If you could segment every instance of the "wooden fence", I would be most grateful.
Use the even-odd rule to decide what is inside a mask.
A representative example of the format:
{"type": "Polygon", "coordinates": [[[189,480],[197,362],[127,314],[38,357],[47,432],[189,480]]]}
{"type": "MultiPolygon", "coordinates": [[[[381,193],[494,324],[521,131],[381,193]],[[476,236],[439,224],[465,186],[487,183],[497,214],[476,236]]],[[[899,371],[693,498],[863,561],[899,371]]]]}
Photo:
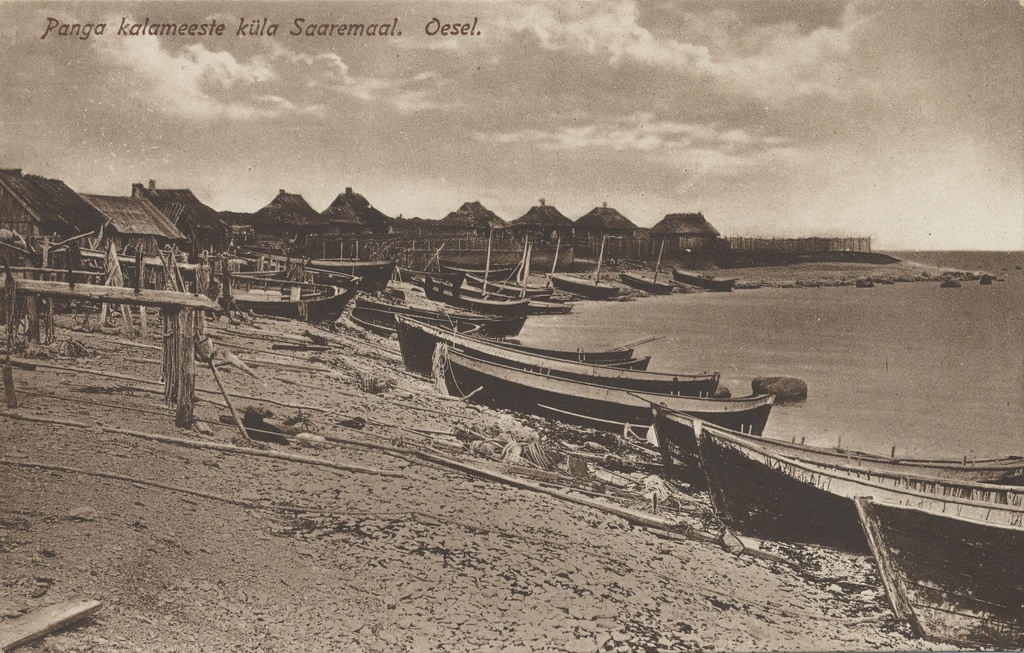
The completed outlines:
{"type": "Polygon", "coordinates": [[[730,249],[740,251],[816,252],[833,252],[838,251],[871,252],[871,237],[835,238],[757,238],[729,237],[727,241],[730,249]]]}

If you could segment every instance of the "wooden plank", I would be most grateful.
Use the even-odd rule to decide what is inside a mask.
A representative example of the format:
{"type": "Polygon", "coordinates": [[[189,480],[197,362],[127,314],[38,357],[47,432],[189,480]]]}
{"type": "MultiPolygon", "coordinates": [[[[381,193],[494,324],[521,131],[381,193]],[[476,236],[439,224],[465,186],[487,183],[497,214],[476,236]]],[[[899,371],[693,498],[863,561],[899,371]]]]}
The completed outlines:
{"type": "Polygon", "coordinates": [[[0,626],[0,651],[6,652],[40,637],[60,629],[97,612],[102,606],[102,602],[95,600],[75,600],[57,604],[34,611],[30,614],[0,626]]]}
{"type": "Polygon", "coordinates": [[[76,283],[73,289],[65,282],[31,280],[23,279],[15,282],[19,291],[23,294],[64,299],[84,299],[139,306],[168,307],[179,307],[213,311],[219,309],[218,305],[204,295],[196,295],[174,291],[144,290],[137,293],[133,288],[103,286],[99,285],[76,283]]]}

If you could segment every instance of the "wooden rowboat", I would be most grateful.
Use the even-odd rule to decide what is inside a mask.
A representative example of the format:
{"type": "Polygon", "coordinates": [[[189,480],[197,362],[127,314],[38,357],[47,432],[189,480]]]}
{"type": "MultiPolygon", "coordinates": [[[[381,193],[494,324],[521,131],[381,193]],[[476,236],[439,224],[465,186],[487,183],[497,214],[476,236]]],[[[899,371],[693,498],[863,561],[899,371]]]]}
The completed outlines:
{"type": "Polygon", "coordinates": [[[308,267],[324,271],[348,274],[360,278],[359,289],[364,292],[379,292],[385,290],[392,277],[396,265],[395,261],[363,261],[350,259],[318,258],[309,258],[265,252],[251,248],[246,250],[247,256],[262,258],[279,264],[290,263],[302,263],[308,267]]]}
{"type": "Polygon", "coordinates": [[[397,326],[396,315],[406,315],[427,323],[450,327],[462,332],[470,328],[465,325],[479,326],[478,334],[490,337],[512,337],[518,334],[525,323],[526,316],[515,317],[488,316],[455,311],[433,311],[375,301],[361,297],[356,299],[351,313],[361,321],[371,323],[378,327],[386,329],[389,334],[395,333],[397,326]]]}
{"type": "Polygon", "coordinates": [[[879,472],[917,476],[926,476],[955,481],[1009,485],[1024,484],[1024,457],[1009,457],[977,460],[896,458],[852,450],[817,447],[774,439],[756,437],[703,423],[691,416],[653,405],[655,424],[665,470],[680,468],[699,471],[700,459],[697,446],[697,431],[702,430],[723,434],[739,440],[749,439],[757,446],[791,459],[819,464],[833,464],[879,472]]]}
{"type": "Polygon", "coordinates": [[[1021,553],[1024,549],[1024,509],[1019,510],[1016,525],[1009,525],[959,516],[963,508],[956,498],[946,498],[941,509],[906,506],[862,498],[857,499],[858,512],[892,607],[897,617],[908,621],[917,636],[970,649],[988,647],[1003,651],[1024,649],[1024,566],[1021,562],[1021,553]]]}
{"type": "Polygon", "coordinates": [[[449,393],[455,396],[470,397],[476,401],[533,414],[556,415],[561,420],[614,432],[623,432],[630,428],[637,432],[645,432],[653,422],[649,403],[663,403],[671,408],[699,416],[704,420],[760,434],[767,420],[775,397],[771,395],[726,399],[717,399],[641,393],[552,376],[480,359],[442,345],[438,359],[443,370],[444,383],[449,393]]]}
{"type": "Polygon", "coordinates": [[[586,280],[582,278],[561,274],[551,274],[549,277],[554,288],[578,295],[593,300],[605,300],[612,299],[618,296],[620,292],[620,287],[586,280]]]}
{"type": "MultiPolygon", "coordinates": [[[[512,298],[520,298],[524,296],[528,299],[539,299],[544,300],[548,299],[553,295],[554,289],[548,286],[528,286],[524,287],[518,284],[494,279],[494,277],[489,277],[486,283],[487,291],[490,295],[512,298]]],[[[465,278],[465,285],[484,290],[484,280],[482,276],[466,273],[465,278]]]]}
{"type": "Polygon", "coordinates": [[[347,304],[358,292],[355,284],[348,288],[240,275],[236,275],[231,278],[231,298],[236,308],[241,311],[313,322],[336,320],[341,316],[347,304]]]}
{"type": "Polygon", "coordinates": [[[492,361],[499,364],[540,373],[547,376],[574,380],[590,384],[658,394],[699,397],[711,395],[717,387],[719,378],[718,373],[682,374],[667,374],[609,367],[538,355],[503,347],[500,343],[464,336],[443,328],[433,326],[404,317],[398,317],[398,331],[403,360],[407,369],[411,372],[429,376],[432,372],[432,366],[436,348],[440,344],[445,344],[452,350],[462,352],[481,360],[492,361]]]}
{"type": "Polygon", "coordinates": [[[424,286],[424,292],[427,298],[433,301],[437,301],[467,311],[489,315],[504,316],[527,316],[529,300],[523,299],[516,300],[486,299],[462,295],[461,288],[427,277],[424,286]]]}
{"type": "Polygon", "coordinates": [[[652,294],[661,294],[665,295],[670,294],[678,287],[674,284],[657,282],[634,275],[621,272],[620,277],[621,281],[625,284],[652,294]]]}
{"type": "Polygon", "coordinates": [[[716,430],[701,428],[697,434],[698,452],[714,507],[723,521],[741,532],[768,539],[816,544],[861,554],[870,553],[854,501],[857,497],[870,496],[889,503],[942,510],[950,497],[958,497],[959,516],[1005,525],[1020,524],[1024,504],[1024,487],[963,482],[875,470],[870,468],[838,464],[816,464],[782,456],[753,438],[742,438],[716,430]]]}
{"type": "Polygon", "coordinates": [[[673,276],[676,281],[681,283],[706,289],[715,292],[728,292],[732,290],[737,279],[717,279],[713,277],[684,271],[677,269],[673,269],[673,276]]]}

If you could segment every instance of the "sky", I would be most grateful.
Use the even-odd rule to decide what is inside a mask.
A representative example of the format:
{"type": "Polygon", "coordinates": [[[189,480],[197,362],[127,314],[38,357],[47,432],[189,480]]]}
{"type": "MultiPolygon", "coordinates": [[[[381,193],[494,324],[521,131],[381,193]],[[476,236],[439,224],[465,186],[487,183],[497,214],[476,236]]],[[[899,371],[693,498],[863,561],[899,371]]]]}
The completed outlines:
{"type": "Polygon", "coordinates": [[[388,215],[439,219],[468,201],[478,201],[510,221],[544,199],[574,220],[605,201],[642,227],[650,227],[668,213],[701,211],[725,236],[871,236],[875,249],[1024,249],[1024,7],[1011,0],[792,1],[770,0],[597,0],[581,2],[131,2],[0,2],[0,166],[63,180],[80,193],[127,195],[132,183],[154,179],[159,187],[188,189],[217,210],[255,211],[283,190],[302,194],[317,211],[350,186],[388,215]],[[222,36],[118,34],[120,26],[149,23],[224,24],[222,36]],[[298,18],[302,27],[338,24],[387,25],[398,29],[383,35],[292,35],[298,18]],[[252,19],[280,25],[275,34],[237,34],[252,19]],[[475,24],[471,34],[441,35],[440,24],[475,24]]]}

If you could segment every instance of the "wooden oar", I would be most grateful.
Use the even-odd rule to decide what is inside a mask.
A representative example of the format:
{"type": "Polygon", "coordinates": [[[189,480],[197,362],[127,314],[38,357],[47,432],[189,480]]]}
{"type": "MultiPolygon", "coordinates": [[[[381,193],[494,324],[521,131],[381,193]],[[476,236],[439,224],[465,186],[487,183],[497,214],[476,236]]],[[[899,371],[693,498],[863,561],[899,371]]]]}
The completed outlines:
{"type": "Polygon", "coordinates": [[[652,336],[637,341],[624,344],[619,346],[604,350],[605,353],[619,351],[629,348],[635,347],[652,342],[666,338],[663,336],[652,336]]]}

